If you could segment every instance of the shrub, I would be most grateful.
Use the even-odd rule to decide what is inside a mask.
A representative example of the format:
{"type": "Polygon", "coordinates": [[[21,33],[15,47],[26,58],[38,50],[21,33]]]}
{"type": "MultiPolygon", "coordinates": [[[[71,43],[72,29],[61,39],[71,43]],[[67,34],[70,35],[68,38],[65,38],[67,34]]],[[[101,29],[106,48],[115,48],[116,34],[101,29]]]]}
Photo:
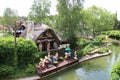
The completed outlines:
{"type": "Polygon", "coordinates": [[[105,47],[103,47],[101,48],[100,49],[98,52],[98,53],[102,53],[100,54],[107,52],[109,50],[105,47]]]}
{"type": "Polygon", "coordinates": [[[116,41],[112,41],[112,44],[116,46],[119,46],[120,43],[116,41]]]}
{"type": "Polygon", "coordinates": [[[17,57],[16,54],[14,52],[14,39],[11,37],[7,38],[0,38],[0,64],[2,65],[6,65],[15,66],[17,63],[17,59],[16,61],[17,57]]]}
{"type": "Polygon", "coordinates": [[[14,68],[12,66],[2,65],[0,67],[0,78],[7,77],[5,76],[9,77],[12,73],[13,75],[13,72],[14,68]]]}
{"type": "Polygon", "coordinates": [[[39,52],[35,54],[35,63],[39,63],[40,59],[41,58],[45,58],[43,57],[47,55],[47,51],[42,51],[44,52],[39,52]]]}
{"type": "Polygon", "coordinates": [[[26,70],[27,75],[28,74],[35,73],[36,71],[36,67],[34,65],[30,64],[29,64],[26,70]]]}
{"type": "Polygon", "coordinates": [[[31,40],[26,40],[22,38],[18,38],[17,41],[17,50],[18,64],[19,69],[20,68],[24,67],[23,68],[28,66],[28,64],[33,64],[35,60],[35,58],[34,54],[37,53],[38,49],[37,51],[37,47],[35,43],[31,40]]]}
{"type": "Polygon", "coordinates": [[[86,39],[80,39],[77,41],[78,47],[83,48],[87,45],[88,45],[88,40],[86,39]]]}
{"type": "Polygon", "coordinates": [[[113,31],[110,31],[102,32],[110,37],[110,38],[119,40],[120,38],[120,31],[116,30],[111,30],[113,31]]]}
{"type": "Polygon", "coordinates": [[[105,39],[107,35],[100,35],[96,37],[95,40],[100,42],[105,39]]]}
{"type": "Polygon", "coordinates": [[[120,80],[120,61],[115,64],[114,65],[112,68],[111,73],[111,79],[114,80],[120,80]]]}
{"type": "Polygon", "coordinates": [[[86,46],[83,50],[83,54],[86,55],[84,54],[88,54],[96,48],[98,47],[96,46],[91,43],[90,44],[86,46]]]}
{"type": "MultiPolygon", "coordinates": [[[[17,38],[17,45],[16,50],[15,52],[14,43],[14,39],[13,37],[9,37],[7,38],[0,38],[0,79],[2,75],[3,78],[4,77],[9,76],[7,77],[11,76],[9,77],[14,77],[15,73],[17,77],[17,73],[19,77],[20,75],[21,77],[21,75],[19,71],[24,70],[28,73],[36,71],[34,70],[36,69],[32,66],[31,65],[35,65],[34,64],[35,60],[35,55],[37,52],[38,51],[37,48],[36,44],[31,40],[27,40],[22,38],[17,38]],[[32,64],[30,65],[28,64],[32,64]],[[15,69],[17,70],[14,70],[15,69]]],[[[23,75],[25,75],[24,73],[23,75]]]]}

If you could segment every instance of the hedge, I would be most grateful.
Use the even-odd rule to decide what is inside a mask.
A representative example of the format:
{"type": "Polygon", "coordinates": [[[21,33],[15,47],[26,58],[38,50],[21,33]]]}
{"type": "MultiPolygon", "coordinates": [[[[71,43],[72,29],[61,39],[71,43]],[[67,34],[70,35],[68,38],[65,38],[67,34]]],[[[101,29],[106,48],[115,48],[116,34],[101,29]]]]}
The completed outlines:
{"type": "Polygon", "coordinates": [[[26,65],[26,68],[29,64],[33,64],[35,60],[35,58],[34,54],[36,54],[38,50],[36,45],[32,40],[28,40],[21,38],[20,37],[17,41],[17,51],[18,63],[18,67],[22,67],[21,68],[23,67],[23,69],[26,65]],[[22,64],[22,65],[21,66],[21,64],[22,64]]]}
{"type": "Polygon", "coordinates": [[[7,77],[8,78],[11,74],[12,76],[13,72],[14,68],[12,66],[2,65],[0,67],[0,78],[2,78],[7,77]]]}
{"type": "Polygon", "coordinates": [[[7,38],[0,38],[0,65],[4,64],[5,65],[16,66],[17,62],[16,60],[17,58],[16,54],[14,52],[14,47],[13,38],[11,37],[7,38]]]}
{"type": "Polygon", "coordinates": [[[5,65],[16,66],[17,63],[17,67],[24,67],[30,65],[28,64],[33,64],[35,59],[35,58],[34,54],[37,53],[38,49],[37,51],[37,47],[36,45],[32,40],[28,40],[21,38],[17,38],[17,43],[16,52],[15,54],[14,42],[14,38],[12,37],[8,37],[10,38],[0,38],[0,63],[1,65],[5,65]]]}

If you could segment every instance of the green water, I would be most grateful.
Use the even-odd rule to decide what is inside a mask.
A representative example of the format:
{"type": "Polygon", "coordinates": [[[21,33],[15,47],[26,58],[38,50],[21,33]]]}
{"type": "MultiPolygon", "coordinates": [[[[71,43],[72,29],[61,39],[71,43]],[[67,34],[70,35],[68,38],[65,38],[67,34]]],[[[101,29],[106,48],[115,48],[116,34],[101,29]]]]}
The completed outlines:
{"type": "Polygon", "coordinates": [[[43,79],[41,80],[110,80],[110,72],[113,65],[116,61],[120,59],[120,47],[111,46],[109,47],[112,52],[112,54],[111,55],[98,58],[94,59],[81,63],[78,63],[80,64],[74,66],[70,68],[60,72],[56,74],[50,76],[43,79]]]}

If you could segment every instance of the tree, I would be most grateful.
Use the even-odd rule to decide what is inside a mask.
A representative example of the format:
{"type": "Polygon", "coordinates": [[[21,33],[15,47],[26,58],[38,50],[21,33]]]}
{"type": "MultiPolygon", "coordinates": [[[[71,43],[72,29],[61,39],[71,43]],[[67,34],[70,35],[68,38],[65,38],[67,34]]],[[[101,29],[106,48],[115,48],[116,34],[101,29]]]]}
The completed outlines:
{"type": "Polygon", "coordinates": [[[90,28],[93,33],[93,38],[95,36],[95,32],[100,33],[102,31],[114,29],[113,28],[115,20],[115,14],[114,14],[110,12],[105,9],[94,6],[90,7],[86,9],[84,9],[82,10],[83,18],[83,25],[84,23],[87,27],[88,25],[89,30],[90,28]]]}
{"type": "Polygon", "coordinates": [[[50,7],[51,5],[50,0],[34,0],[31,10],[28,17],[29,17],[29,20],[32,20],[36,22],[42,21],[40,22],[47,22],[45,23],[49,24],[48,21],[49,21],[49,17],[48,17],[50,14],[50,7]]]}
{"type": "Polygon", "coordinates": [[[18,16],[18,14],[16,10],[12,10],[11,8],[6,8],[3,14],[3,18],[1,22],[2,22],[3,25],[9,28],[10,28],[11,25],[13,25],[18,16]]]}
{"type": "Polygon", "coordinates": [[[57,8],[58,12],[57,18],[56,23],[57,21],[56,26],[56,28],[60,31],[59,36],[61,32],[62,37],[65,39],[70,43],[75,44],[76,40],[77,40],[76,35],[76,31],[77,33],[78,29],[80,26],[79,24],[81,20],[81,16],[80,12],[82,8],[82,1],[80,0],[58,0],[57,8]]]}

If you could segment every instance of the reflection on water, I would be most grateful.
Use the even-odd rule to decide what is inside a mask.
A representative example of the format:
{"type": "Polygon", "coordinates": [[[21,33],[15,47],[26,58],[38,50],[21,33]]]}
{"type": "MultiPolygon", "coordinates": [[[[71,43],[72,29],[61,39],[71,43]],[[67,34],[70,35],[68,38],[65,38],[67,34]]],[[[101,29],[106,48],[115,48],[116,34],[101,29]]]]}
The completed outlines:
{"type": "Polygon", "coordinates": [[[84,63],[79,63],[79,64],[72,67],[68,69],[63,71],[56,74],[43,79],[41,80],[110,80],[110,71],[114,63],[118,60],[119,60],[120,56],[120,49],[118,45],[118,47],[112,46],[110,48],[112,52],[112,55],[98,58],[90,60],[91,61],[82,62],[84,63]]]}

